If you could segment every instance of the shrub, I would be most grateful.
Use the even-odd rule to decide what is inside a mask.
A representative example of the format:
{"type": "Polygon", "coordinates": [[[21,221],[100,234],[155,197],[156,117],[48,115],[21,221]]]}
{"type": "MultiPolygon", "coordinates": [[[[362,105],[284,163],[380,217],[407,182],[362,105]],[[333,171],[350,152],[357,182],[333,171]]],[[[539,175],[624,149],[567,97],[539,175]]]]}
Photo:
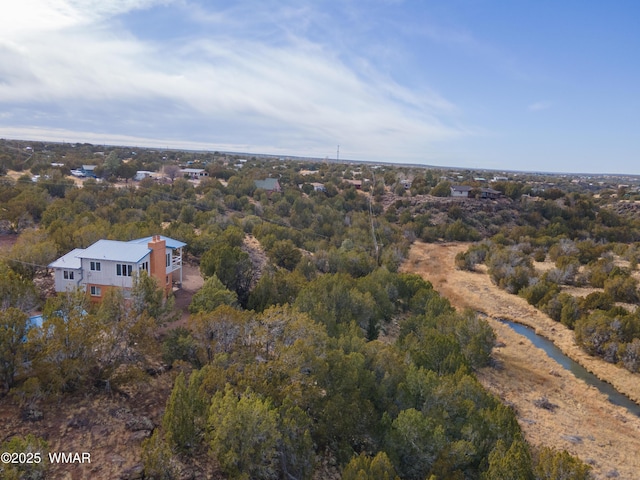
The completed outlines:
{"type": "Polygon", "coordinates": [[[614,301],[617,301],[631,303],[635,303],[639,301],[638,288],[638,284],[637,280],[629,276],[614,276],[604,281],[604,292],[612,297],[614,301]]]}
{"type": "Polygon", "coordinates": [[[621,349],[620,354],[620,359],[625,368],[634,373],[640,372],[640,339],[634,337],[633,342],[624,344],[621,349]]]}
{"type": "Polygon", "coordinates": [[[533,268],[531,258],[514,249],[503,249],[499,251],[491,254],[488,261],[489,269],[489,273],[493,281],[502,288],[511,293],[517,294],[521,290],[529,285],[531,279],[535,277],[535,272],[533,268]]]}
{"type": "Polygon", "coordinates": [[[544,280],[541,280],[526,287],[520,290],[519,295],[528,301],[528,303],[537,307],[545,304],[560,292],[559,286],[555,283],[544,280]]]}
{"type": "Polygon", "coordinates": [[[592,292],[585,297],[580,300],[580,308],[583,310],[609,310],[613,305],[614,301],[612,297],[608,294],[603,292],[592,292]]]}

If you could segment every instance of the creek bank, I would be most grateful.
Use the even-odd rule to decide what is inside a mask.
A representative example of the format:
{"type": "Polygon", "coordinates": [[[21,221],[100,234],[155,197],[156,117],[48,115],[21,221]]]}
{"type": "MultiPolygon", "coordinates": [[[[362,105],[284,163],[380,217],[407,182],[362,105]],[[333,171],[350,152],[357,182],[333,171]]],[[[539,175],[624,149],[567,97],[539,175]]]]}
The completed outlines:
{"type": "Polygon", "coordinates": [[[524,336],[532,342],[534,346],[542,349],[549,357],[557,362],[561,367],[570,372],[577,378],[596,388],[608,397],[611,403],[625,408],[631,413],[640,417],[640,405],[633,401],[623,394],[619,392],[609,383],[599,378],[588,371],[582,366],[564,354],[551,340],[539,335],[532,329],[522,324],[505,320],[500,320],[511,328],[517,333],[524,336]]]}

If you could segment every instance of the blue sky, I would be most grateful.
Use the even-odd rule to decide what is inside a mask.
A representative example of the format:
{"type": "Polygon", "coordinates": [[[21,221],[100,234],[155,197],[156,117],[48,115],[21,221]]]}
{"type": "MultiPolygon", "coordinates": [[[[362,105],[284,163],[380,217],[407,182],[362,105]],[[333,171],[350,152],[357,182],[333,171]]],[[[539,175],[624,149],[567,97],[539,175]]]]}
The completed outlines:
{"type": "Polygon", "coordinates": [[[375,0],[261,1],[147,0],[19,0],[0,7],[0,137],[140,146],[203,149],[334,158],[339,144],[341,158],[477,168],[548,171],[640,174],[640,3],[635,1],[559,1],[453,0],[429,1],[375,0]]]}

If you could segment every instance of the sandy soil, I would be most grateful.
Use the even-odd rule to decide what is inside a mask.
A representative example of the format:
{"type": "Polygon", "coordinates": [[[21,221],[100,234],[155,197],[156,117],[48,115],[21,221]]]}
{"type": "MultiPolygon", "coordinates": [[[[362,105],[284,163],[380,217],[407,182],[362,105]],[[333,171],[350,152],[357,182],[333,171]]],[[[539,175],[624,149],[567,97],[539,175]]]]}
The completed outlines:
{"type": "Polygon", "coordinates": [[[496,288],[485,273],[464,272],[455,269],[454,262],[456,253],[466,250],[468,243],[426,244],[417,242],[413,246],[402,270],[421,274],[458,309],[471,308],[485,313],[498,338],[498,346],[494,351],[494,357],[499,368],[485,368],[477,374],[484,386],[515,408],[521,426],[529,442],[534,445],[546,445],[566,450],[592,465],[595,478],[638,479],[640,470],[640,418],[610,403],[606,396],[562,368],[542,351],[496,319],[503,318],[531,326],[540,334],[550,339],[569,356],[599,377],[612,383],[617,389],[636,401],[640,401],[640,377],[615,366],[586,355],[574,342],[572,332],[526,303],[523,299],[496,288]],[[536,406],[534,402],[544,397],[557,406],[553,412],[536,406]]]}
{"type": "Polygon", "coordinates": [[[186,326],[189,315],[188,307],[194,294],[203,286],[204,280],[200,273],[199,266],[187,263],[183,263],[183,269],[182,288],[178,289],[174,291],[175,303],[175,309],[180,312],[180,316],[179,320],[168,325],[162,331],[180,326],[186,326]]]}

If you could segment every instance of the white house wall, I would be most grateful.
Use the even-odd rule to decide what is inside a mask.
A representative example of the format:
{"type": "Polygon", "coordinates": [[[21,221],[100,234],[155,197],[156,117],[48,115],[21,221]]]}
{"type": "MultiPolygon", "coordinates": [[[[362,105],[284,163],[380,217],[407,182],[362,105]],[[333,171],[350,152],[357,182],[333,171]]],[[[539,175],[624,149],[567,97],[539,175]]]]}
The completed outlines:
{"type": "Polygon", "coordinates": [[[54,271],[54,286],[56,292],[70,291],[81,285],[82,275],[80,270],[75,270],[63,269],[55,268],[54,271]],[[74,276],[74,280],[64,279],[64,271],[73,272],[74,276]]]}
{"type": "Polygon", "coordinates": [[[82,281],[82,285],[114,286],[124,288],[132,288],[133,274],[139,271],[139,265],[144,262],[149,262],[149,257],[148,255],[137,263],[124,262],[118,261],[90,259],[82,258],[82,270],[84,273],[82,281]],[[132,276],[118,276],[116,273],[116,264],[121,264],[132,265],[132,276]],[[90,269],[90,262],[100,262],[101,266],[100,271],[90,269]]]}

